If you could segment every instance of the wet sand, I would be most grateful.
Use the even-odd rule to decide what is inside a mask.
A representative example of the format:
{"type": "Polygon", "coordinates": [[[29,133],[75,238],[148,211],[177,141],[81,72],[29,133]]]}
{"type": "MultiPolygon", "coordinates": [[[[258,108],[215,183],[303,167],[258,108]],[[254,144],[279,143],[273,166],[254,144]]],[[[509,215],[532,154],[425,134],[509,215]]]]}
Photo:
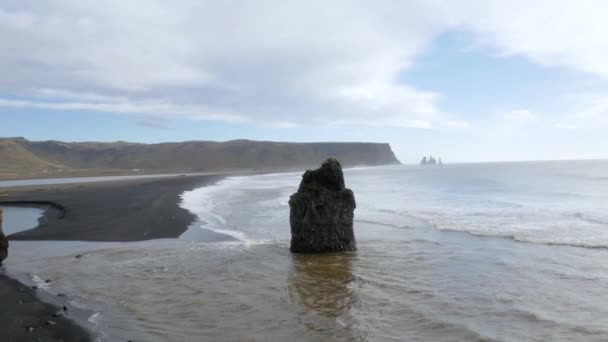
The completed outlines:
{"type": "Polygon", "coordinates": [[[202,176],[187,176],[156,179],[143,179],[97,183],[35,186],[24,188],[6,189],[7,195],[0,197],[0,204],[4,204],[39,207],[46,210],[38,227],[10,235],[9,240],[68,240],[91,241],[110,241],[117,242],[179,237],[196,218],[193,214],[179,206],[180,196],[184,191],[211,184],[223,177],[219,175],[206,175],[202,176]]]}
{"type": "MultiPolygon", "coordinates": [[[[40,219],[38,227],[10,235],[9,240],[68,240],[91,241],[135,241],[165,238],[176,238],[186,231],[195,219],[193,214],[179,206],[180,196],[184,191],[211,184],[223,177],[219,175],[204,175],[113,181],[98,183],[47,185],[5,189],[0,203],[5,205],[42,208],[46,211],[40,219]]],[[[87,331],[65,317],[52,317],[62,309],[46,303],[38,299],[33,289],[0,274],[0,302],[3,308],[0,312],[0,330],[3,341],[90,341],[91,337],[87,331]]],[[[9,257],[5,262],[10,263],[10,246],[9,257]]]]}
{"type": "Polygon", "coordinates": [[[0,274],[0,302],[2,306],[0,313],[0,332],[2,341],[12,342],[23,341],[90,341],[91,337],[87,331],[64,316],[57,316],[58,311],[63,315],[63,309],[41,302],[36,296],[34,290],[25,286],[17,281],[0,274]]]}

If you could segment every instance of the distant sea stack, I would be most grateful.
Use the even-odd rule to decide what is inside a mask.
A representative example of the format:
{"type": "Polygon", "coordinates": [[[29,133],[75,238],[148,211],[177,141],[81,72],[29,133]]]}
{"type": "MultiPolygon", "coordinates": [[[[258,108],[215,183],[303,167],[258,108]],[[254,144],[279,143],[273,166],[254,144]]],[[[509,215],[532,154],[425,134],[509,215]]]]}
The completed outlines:
{"type": "Polygon", "coordinates": [[[334,158],[328,158],[319,169],[306,171],[303,175],[297,192],[291,195],[289,202],[290,208],[290,221],[292,237],[290,250],[294,253],[315,253],[349,251],[356,251],[356,244],[353,227],[354,211],[356,205],[353,192],[345,187],[344,177],[340,163],[334,158]]]}
{"type": "Polygon", "coordinates": [[[7,237],[4,234],[2,229],[3,217],[3,213],[1,207],[0,209],[0,265],[1,267],[3,260],[7,259],[8,253],[8,249],[9,245],[7,237]]]}
{"type": "Polygon", "coordinates": [[[428,158],[428,160],[426,156],[424,156],[420,163],[420,165],[443,165],[442,159],[440,158],[439,157],[437,161],[433,156],[429,156],[428,158]]]}

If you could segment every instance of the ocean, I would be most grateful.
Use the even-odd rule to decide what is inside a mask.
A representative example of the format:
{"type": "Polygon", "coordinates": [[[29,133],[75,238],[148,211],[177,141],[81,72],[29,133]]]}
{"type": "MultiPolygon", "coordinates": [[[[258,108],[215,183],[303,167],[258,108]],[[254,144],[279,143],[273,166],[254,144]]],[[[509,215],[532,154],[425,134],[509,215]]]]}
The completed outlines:
{"type": "MultiPolygon", "coordinates": [[[[181,238],[131,243],[50,242],[12,242],[9,273],[31,280],[52,279],[46,291],[67,294],[73,305],[91,311],[88,324],[96,329],[98,341],[132,340],[137,341],[514,341],[607,341],[608,335],[608,161],[545,162],[462,164],[438,166],[394,166],[345,169],[346,185],[356,193],[355,228],[358,252],[317,255],[294,255],[289,252],[289,197],[297,188],[302,173],[286,173],[226,178],[215,185],[184,192],[181,205],[199,218],[181,238]]],[[[18,216],[9,210],[5,214],[6,220],[33,222],[40,213],[18,216]]]]}

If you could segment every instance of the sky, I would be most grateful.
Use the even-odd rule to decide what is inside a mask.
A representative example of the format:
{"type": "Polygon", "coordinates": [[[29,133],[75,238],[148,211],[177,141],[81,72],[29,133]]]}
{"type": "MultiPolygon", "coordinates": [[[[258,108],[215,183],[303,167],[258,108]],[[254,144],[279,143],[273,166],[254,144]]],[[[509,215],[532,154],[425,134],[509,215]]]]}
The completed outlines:
{"type": "Polygon", "coordinates": [[[415,0],[403,1],[287,1],[112,0],[100,1],[59,0],[0,0],[0,137],[22,136],[31,140],[160,142],[167,141],[245,139],[306,142],[321,141],[356,141],[389,142],[400,161],[411,164],[430,154],[454,162],[608,158],[608,12],[608,1],[571,1],[415,0]]]}

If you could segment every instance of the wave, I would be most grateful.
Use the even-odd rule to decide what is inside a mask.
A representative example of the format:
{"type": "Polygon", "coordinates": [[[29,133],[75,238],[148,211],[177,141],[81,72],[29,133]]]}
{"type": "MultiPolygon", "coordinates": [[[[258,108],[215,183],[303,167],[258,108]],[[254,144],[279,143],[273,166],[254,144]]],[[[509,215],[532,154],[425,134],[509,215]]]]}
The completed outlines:
{"type": "Polygon", "coordinates": [[[49,290],[50,288],[50,283],[40,278],[39,276],[35,275],[31,275],[31,280],[36,284],[35,286],[40,289],[49,290]]]}
{"type": "MultiPolygon", "coordinates": [[[[241,188],[242,184],[247,177],[230,177],[221,181],[214,185],[200,188],[185,192],[181,196],[182,200],[180,206],[186,209],[196,215],[201,223],[199,226],[192,229],[201,229],[206,230],[232,238],[232,239],[224,241],[196,241],[199,242],[210,242],[224,244],[239,244],[250,245],[263,243],[265,242],[252,239],[244,232],[237,229],[230,223],[229,218],[219,213],[217,209],[218,196],[224,193],[233,192],[235,187],[241,188]]],[[[249,176],[252,177],[263,177],[261,176],[249,176]]]]}
{"type": "MultiPolygon", "coordinates": [[[[241,242],[246,243],[252,243],[254,242],[246,237],[248,236],[244,233],[239,231],[227,229],[221,229],[209,227],[205,227],[205,229],[207,229],[217,233],[229,236],[241,242]]],[[[228,241],[226,242],[230,242],[232,241],[228,241]]]]}
{"type": "MultiPolygon", "coordinates": [[[[542,203],[528,204],[529,198],[524,196],[524,203],[518,197],[469,195],[456,197],[452,194],[439,192],[419,193],[417,189],[396,189],[385,196],[388,187],[369,186],[369,179],[352,173],[352,188],[360,187],[358,194],[361,198],[355,216],[355,222],[373,224],[397,229],[426,228],[447,231],[457,231],[479,236],[504,238],[519,242],[549,245],[562,245],[586,248],[608,248],[608,218],[592,212],[575,212],[545,207],[542,203]]],[[[284,237],[282,231],[272,228],[285,223],[272,218],[278,215],[287,215],[284,211],[288,205],[287,193],[297,186],[297,173],[284,174],[229,177],[211,186],[193,190],[182,194],[182,206],[197,215],[206,225],[202,228],[226,235],[248,244],[262,242],[251,238],[260,236],[269,240],[284,237]]]]}
{"type": "Polygon", "coordinates": [[[600,218],[598,217],[594,214],[585,213],[581,212],[577,212],[573,214],[573,216],[583,221],[596,224],[603,225],[608,225],[608,218],[600,218]]]}
{"type": "Polygon", "coordinates": [[[608,243],[606,242],[597,243],[577,241],[554,240],[522,235],[526,232],[524,231],[519,232],[519,234],[515,232],[506,232],[502,233],[494,231],[493,232],[470,229],[460,226],[439,226],[435,225],[435,228],[444,231],[453,231],[462,232],[477,236],[504,238],[509,239],[517,242],[539,244],[551,246],[567,246],[592,249],[608,249],[608,243]]]}
{"type": "MultiPolygon", "coordinates": [[[[593,249],[608,249],[608,226],[604,232],[604,227],[608,225],[608,221],[594,214],[578,212],[570,216],[584,223],[591,223],[583,225],[568,219],[568,213],[545,213],[543,217],[539,212],[531,210],[504,213],[500,212],[492,213],[485,212],[478,210],[466,213],[428,211],[414,212],[385,209],[380,209],[367,214],[362,218],[357,218],[356,222],[373,224],[400,229],[422,228],[466,233],[476,236],[503,238],[518,242],[560,246],[568,246],[593,249]],[[587,234],[581,234],[586,229],[587,234]]],[[[509,203],[510,208],[521,208],[509,203]]]]}
{"type": "Polygon", "coordinates": [[[388,223],[371,220],[359,219],[354,219],[355,223],[358,222],[371,224],[380,225],[388,227],[397,228],[408,228],[408,226],[399,225],[391,223],[388,223]]]}
{"type": "Polygon", "coordinates": [[[98,326],[102,315],[100,312],[96,312],[90,316],[87,320],[87,321],[95,326],[98,326]]]}
{"type": "Polygon", "coordinates": [[[227,219],[222,216],[214,212],[212,211],[214,210],[208,210],[208,214],[216,219],[220,224],[225,225],[227,224],[227,219]]]}

